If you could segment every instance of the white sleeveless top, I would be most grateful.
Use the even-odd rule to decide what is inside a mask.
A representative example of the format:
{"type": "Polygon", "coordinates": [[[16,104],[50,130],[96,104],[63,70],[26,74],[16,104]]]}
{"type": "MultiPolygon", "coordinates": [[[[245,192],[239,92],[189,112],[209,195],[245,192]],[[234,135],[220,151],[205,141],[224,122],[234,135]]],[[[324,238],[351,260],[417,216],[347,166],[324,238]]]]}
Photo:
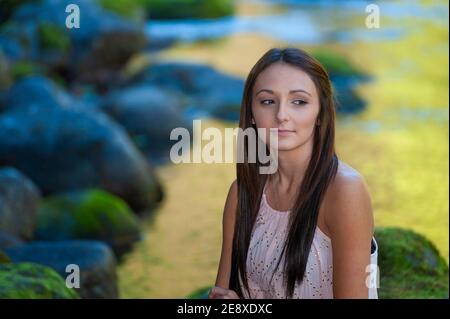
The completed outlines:
{"type": "MultiPolygon", "coordinates": [[[[286,298],[283,282],[283,275],[284,253],[277,270],[273,276],[272,283],[271,278],[280,256],[285,239],[290,211],[278,211],[270,207],[264,190],[259,211],[252,233],[247,258],[247,276],[250,295],[241,283],[241,289],[245,298],[267,298],[271,299],[286,298]]],[[[331,239],[317,227],[310,250],[304,279],[301,284],[296,284],[294,289],[293,298],[306,299],[333,299],[333,271],[331,239]]],[[[374,237],[372,241],[371,268],[368,272],[369,299],[378,299],[377,288],[378,277],[377,260],[378,248],[374,237]]]]}

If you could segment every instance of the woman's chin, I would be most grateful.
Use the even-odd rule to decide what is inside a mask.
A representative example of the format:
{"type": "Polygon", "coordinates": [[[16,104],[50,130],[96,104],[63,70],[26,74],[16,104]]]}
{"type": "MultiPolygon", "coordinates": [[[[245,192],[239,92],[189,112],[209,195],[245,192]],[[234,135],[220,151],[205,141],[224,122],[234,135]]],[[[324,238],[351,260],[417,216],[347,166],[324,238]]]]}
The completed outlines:
{"type": "Polygon", "coordinates": [[[298,145],[294,143],[287,141],[279,141],[277,146],[276,148],[278,152],[294,150],[298,145]]]}

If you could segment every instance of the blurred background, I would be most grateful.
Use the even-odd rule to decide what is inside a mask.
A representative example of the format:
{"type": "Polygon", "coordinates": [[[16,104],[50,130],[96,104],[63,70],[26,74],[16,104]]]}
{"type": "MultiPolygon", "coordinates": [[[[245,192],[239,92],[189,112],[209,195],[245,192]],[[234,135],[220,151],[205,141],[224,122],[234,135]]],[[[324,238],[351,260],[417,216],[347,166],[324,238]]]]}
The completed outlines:
{"type": "Polygon", "coordinates": [[[235,164],[173,164],[168,158],[170,147],[176,142],[168,139],[174,127],[192,128],[193,119],[202,119],[202,127],[237,127],[244,80],[253,65],[269,48],[291,46],[305,49],[319,59],[329,72],[339,102],[336,143],[338,156],[355,168],[366,178],[372,197],[379,246],[380,298],[448,298],[449,225],[448,118],[448,1],[412,1],[202,0],[0,0],[0,298],[202,298],[215,281],[221,248],[223,207],[230,184],[235,178],[235,164]],[[379,7],[379,28],[368,28],[366,7],[372,3],[379,7]],[[70,289],[66,285],[76,286],[79,270],[80,288],[70,289]],[[65,268],[72,263],[79,268],[65,268]]]}

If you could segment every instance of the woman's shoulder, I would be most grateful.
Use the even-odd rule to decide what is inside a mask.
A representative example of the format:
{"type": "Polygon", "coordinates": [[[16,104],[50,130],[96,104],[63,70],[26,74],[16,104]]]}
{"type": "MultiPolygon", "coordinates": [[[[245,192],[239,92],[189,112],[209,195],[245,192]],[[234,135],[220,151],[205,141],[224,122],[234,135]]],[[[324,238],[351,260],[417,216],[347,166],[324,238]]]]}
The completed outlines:
{"type": "Polygon", "coordinates": [[[334,179],[330,184],[326,194],[327,208],[325,216],[325,220],[328,227],[337,223],[346,223],[361,219],[372,219],[372,214],[371,199],[367,184],[364,178],[357,170],[346,163],[339,161],[337,173],[334,179]]]}
{"type": "Polygon", "coordinates": [[[328,192],[335,200],[344,197],[344,198],[356,191],[364,191],[367,187],[364,177],[354,168],[348,164],[340,160],[339,161],[337,172],[335,177],[330,184],[328,192]]]}

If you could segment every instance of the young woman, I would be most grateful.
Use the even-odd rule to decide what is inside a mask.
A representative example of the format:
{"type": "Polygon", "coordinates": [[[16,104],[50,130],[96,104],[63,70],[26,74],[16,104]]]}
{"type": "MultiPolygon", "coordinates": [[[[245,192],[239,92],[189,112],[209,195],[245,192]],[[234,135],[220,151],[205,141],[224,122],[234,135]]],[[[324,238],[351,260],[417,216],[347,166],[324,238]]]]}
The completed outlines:
{"type": "Polygon", "coordinates": [[[353,168],[338,159],[335,152],[335,104],[328,74],[320,63],[304,51],[294,48],[274,48],[265,53],[252,69],[245,83],[239,128],[278,128],[278,167],[276,172],[270,175],[258,173],[262,163],[237,163],[237,178],[231,185],[224,208],[222,252],[215,287],[208,293],[210,298],[377,298],[377,291],[373,279],[377,270],[377,246],[373,236],[374,226],[370,195],[363,177],[353,168]]]}

